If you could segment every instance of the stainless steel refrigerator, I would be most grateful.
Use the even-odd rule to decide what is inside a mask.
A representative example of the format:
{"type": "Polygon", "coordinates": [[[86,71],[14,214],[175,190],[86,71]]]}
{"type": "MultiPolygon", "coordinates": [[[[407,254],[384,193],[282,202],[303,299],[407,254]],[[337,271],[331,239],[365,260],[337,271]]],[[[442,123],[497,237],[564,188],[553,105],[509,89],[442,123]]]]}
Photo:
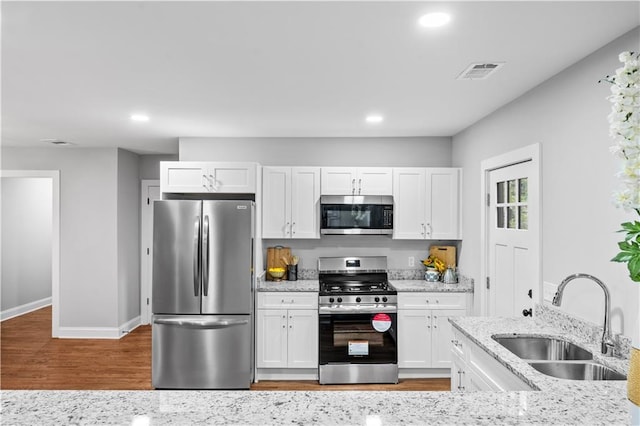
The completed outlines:
{"type": "Polygon", "coordinates": [[[154,203],[152,319],[152,384],[154,388],[191,389],[248,389],[252,380],[253,368],[253,268],[254,202],[242,200],[161,200],[154,203]]]}

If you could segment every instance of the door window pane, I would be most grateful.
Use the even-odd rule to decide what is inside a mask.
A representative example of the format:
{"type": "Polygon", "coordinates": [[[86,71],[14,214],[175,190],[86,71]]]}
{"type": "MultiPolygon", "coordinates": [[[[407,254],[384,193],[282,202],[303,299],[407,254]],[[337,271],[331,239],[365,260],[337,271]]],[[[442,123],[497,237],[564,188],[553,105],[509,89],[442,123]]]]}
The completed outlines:
{"type": "Polygon", "coordinates": [[[498,182],[497,185],[497,204],[501,204],[505,202],[505,182],[498,182]]]}
{"type": "Polygon", "coordinates": [[[528,200],[528,178],[525,177],[518,180],[519,184],[519,199],[518,201],[522,203],[526,203],[528,200]]]}
{"type": "Polygon", "coordinates": [[[516,229],[517,227],[516,207],[512,206],[508,206],[510,207],[507,207],[507,227],[511,229],[516,229]]]}
{"type": "Polygon", "coordinates": [[[505,223],[504,216],[505,212],[504,211],[504,207],[497,207],[497,228],[505,228],[505,223]]]}
{"type": "Polygon", "coordinates": [[[515,180],[511,180],[507,182],[508,194],[508,202],[511,203],[515,203],[516,201],[516,182],[515,180]]]}
{"type": "Polygon", "coordinates": [[[519,208],[518,206],[519,220],[519,229],[527,230],[528,228],[528,211],[527,206],[520,206],[519,208]]]}

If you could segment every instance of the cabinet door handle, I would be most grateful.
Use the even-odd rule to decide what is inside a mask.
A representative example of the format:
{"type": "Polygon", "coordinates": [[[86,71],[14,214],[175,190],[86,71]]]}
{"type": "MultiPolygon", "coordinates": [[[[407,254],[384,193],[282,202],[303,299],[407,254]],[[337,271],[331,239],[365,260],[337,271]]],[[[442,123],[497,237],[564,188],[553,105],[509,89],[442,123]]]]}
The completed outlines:
{"type": "Polygon", "coordinates": [[[296,224],[296,222],[292,222],[291,229],[291,235],[295,234],[295,232],[294,228],[296,224]]]}
{"type": "Polygon", "coordinates": [[[426,228],[424,223],[421,223],[421,235],[426,236],[426,228]]]}
{"type": "Polygon", "coordinates": [[[427,222],[426,227],[428,227],[428,231],[426,228],[425,231],[428,236],[429,236],[433,233],[432,227],[430,223],[428,223],[427,222]]]}
{"type": "Polygon", "coordinates": [[[209,176],[211,180],[211,190],[217,190],[216,179],[215,180],[215,175],[211,174],[209,176]]]}
{"type": "Polygon", "coordinates": [[[362,182],[362,179],[359,179],[358,182],[358,194],[361,194],[362,184],[361,186],[362,182]]]}

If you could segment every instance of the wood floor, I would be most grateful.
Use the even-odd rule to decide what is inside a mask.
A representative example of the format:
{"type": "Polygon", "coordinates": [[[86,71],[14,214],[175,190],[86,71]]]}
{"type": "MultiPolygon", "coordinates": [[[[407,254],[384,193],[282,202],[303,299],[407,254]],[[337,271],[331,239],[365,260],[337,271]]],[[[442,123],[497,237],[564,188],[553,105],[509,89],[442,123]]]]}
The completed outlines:
{"type": "MultiPolygon", "coordinates": [[[[47,307],[0,323],[0,389],[65,390],[151,390],[151,326],[141,326],[120,340],[100,339],[51,339],[51,308],[47,307]]],[[[398,385],[320,385],[314,381],[262,381],[251,386],[251,390],[387,390],[410,391],[446,391],[450,389],[450,379],[413,379],[400,381],[398,385]]]]}

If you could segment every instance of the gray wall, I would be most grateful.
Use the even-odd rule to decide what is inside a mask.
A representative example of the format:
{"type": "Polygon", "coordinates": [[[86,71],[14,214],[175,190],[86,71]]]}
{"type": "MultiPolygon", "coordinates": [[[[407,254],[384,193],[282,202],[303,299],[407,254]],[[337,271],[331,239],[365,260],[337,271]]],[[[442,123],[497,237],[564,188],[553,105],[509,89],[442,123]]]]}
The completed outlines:
{"type": "Polygon", "coordinates": [[[139,177],[141,180],[146,179],[160,179],[160,174],[159,165],[160,161],[178,161],[178,155],[139,155],[139,177]]]}
{"type": "Polygon", "coordinates": [[[117,205],[118,213],[117,217],[118,239],[118,322],[122,324],[140,315],[140,201],[139,159],[137,154],[118,148],[117,185],[117,205]]]}
{"type": "Polygon", "coordinates": [[[292,166],[367,166],[446,167],[451,165],[451,137],[417,137],[415,138],[179,138],[179,156],[181,161],[255,161],[267,166],[287,165],[292,166]]]}
{"type": "Polygon", "coordinates": [[[139,288],[137,266],[139,254],[135,251],[139,230],[137,208],[138,200],[133,201],[140,185],[137,176],[138,159],[136,155],[113,148],[2,148],[2,168],[8,170],[60,170],[60,307],[60,327],[99,328],[110,328],[119,327],[124,318],[128,319],[135,307],[135,316],[139,315],[139,295],[132,296],[139,288]],[[119,306],[122,302],[125,306],[120,313],[119,306]],[[119,238],[124,239],[120,245],[119,238]]]}
{"type": "Polygon", "coordinates": [[[2,311],[51,297],[52,293],[52,266],[51,262],[52,250],[52,180],[48,178],[25,178],[3,177],[2,182],[1,193],[2,217],[2,258],[1,267],[2,275],[0,301],[2,311]]]}
{"type": "MultiPolygon", "coordinates": [[[[639,285],[630,281],[624,265],[608,261],[616,254],[620,237],[616,232],[621,222],[639,219],[616,208],[611,203],[611,194],[620,184],[614,175],[621,164],[608,152],[612,141],[608,134],[607,116],[612,106],[606,98],[610,92],[608,83],[598,84],[598,80],[619,68],[618,54],[625,50],[637,50],[640,30],[636,28],[462,132],[453,137],[452,161],[454,166],[463,167],[463,207],[464,251],[461,257],[461,269],[480,283],[480,216],[478,212],[481,207],[480,164],[482,160],[531,144],[540,143],[542,152],[542,280],[557,284],[565,277],[576,272],[590,273],[604,280],[611,290],[615,330],[631,336],[638,311],[639,285]]],[[[603,294],[597,286],[584,280],[569,285],[562,309],[599,324],[603,321],[603,294]]]]}

